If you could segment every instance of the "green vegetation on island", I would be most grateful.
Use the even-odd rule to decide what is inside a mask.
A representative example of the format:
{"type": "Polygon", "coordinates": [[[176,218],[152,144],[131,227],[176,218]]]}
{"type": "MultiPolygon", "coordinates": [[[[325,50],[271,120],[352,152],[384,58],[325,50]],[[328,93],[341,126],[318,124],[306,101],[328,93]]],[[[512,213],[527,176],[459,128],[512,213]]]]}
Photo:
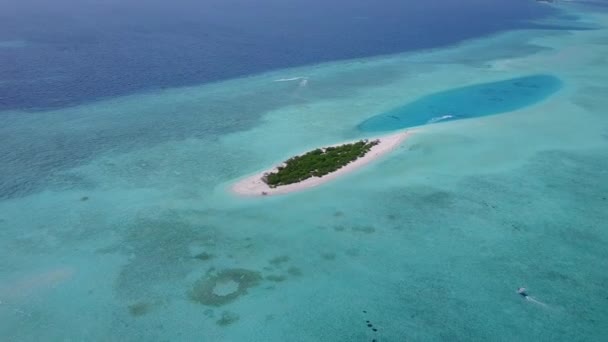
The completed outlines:
{"type": "Polygon", "coordinates": [[[311,177],[321,177],[337,170],[357,159],[364,156],[371,148],[379,143],[379,140],[370,141],[366,140],[362,140],[355,143],[346,144],[334,147],[329,147],[321,149],[316,149],[303,155],[294,157],[288,160],[274,172],[265,174],[262,180],[272,188],[279,186],[300,182],[311,177]]]}

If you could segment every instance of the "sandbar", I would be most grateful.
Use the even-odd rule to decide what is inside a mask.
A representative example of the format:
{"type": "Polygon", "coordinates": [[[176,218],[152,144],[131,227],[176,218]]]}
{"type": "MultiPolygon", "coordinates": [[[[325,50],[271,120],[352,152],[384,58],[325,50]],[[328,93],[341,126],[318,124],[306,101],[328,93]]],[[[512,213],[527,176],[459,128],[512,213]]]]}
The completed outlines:
{"type": "MultiPolygon", "coordinates": [[[[245,178],[238,181],[232,185],[231,190],[236,194],[242,196],[264,196],[284,194],[303,190],[318,186],[355,170],[363,166],[384,155],[398,147],[408,136],[412,134],[412,130],[375,138],[369,138],[369,140],[379,140],[378,144],[373,146],[364,156],[357,159],[337,170],[321,177],[311,177],[300,182],[286,185],[279,186],[272,188],[265,183],[262,179],[265,174],[277,171],[276,167],[245,178]]],[[[339,146],[344,144],[357,142],[353,141],[332,145],[333,146],[339,146]]]]}

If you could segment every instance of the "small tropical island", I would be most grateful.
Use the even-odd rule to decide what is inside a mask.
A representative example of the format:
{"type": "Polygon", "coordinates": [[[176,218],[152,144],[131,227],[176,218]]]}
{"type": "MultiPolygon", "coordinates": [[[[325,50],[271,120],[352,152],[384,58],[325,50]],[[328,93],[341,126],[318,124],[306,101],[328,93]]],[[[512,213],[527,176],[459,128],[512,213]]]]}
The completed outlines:
{"type": "Polygon", "coordinates": [[[410,133],[405,131],[400,133],[373,139],[365,139],[316,149],[288,159],[280,165],[270,170],[243,179],[232,186],[232,191],[240,195],[263,196],[287,193],[302,190],[319,185],[366,164],[398,147],[410,133]]]}
{"type": "Polygon", "coordinates": [[[378,144],[380,140],[367,141],[369,140],[361,140],[355,143],[349,143],[334,147],[319,148],[299,156],[294,157],[284,162],[284,165],[277,167],[276,171],[265,174],[262,180],[272,188],[279,186],[291,184],[300,182],[311,177],[322,177],[339,169],[353,161],[364,156],[370,151],[372,147],[378,144]]]}

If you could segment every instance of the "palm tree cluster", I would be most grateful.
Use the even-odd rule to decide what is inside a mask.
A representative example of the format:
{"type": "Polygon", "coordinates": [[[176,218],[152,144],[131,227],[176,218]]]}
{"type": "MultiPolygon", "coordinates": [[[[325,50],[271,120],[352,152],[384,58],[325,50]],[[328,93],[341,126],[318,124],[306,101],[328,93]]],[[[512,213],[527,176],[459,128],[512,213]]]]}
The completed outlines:
{"type": "Polygon", "coordinates": [[[278,167],[276,172],[265,174],[263,180],[271,187],[275,187],[300,182],[311,177],[321,177],[337,170],[357,159],[364,156],[371,148],[379,143],[379,140],[370,141],[366,140],[362,140],[355,143],[346,144],[339,146],[313,150],[303,155],[294,157],[286,161],[283,166],[278,167]]]}

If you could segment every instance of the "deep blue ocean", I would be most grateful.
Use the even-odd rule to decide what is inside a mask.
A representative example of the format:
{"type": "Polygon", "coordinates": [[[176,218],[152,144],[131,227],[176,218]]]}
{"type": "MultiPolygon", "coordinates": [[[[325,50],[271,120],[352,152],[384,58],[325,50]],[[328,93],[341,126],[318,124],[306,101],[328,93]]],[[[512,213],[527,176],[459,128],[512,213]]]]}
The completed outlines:
{"type": "Polygon", "coordinates": [[[439,47],[501,31],[540,26],[531,21],[555,14],[551,7],[531,0],[428,0],[424,1],[398,0],[340,0],[336,1],[304,0],[204,0],[150,1],[40,0],[0,1],[0,110],[37,110],[75,105],[105,98],[152,90],[205,83],[259,73],[264,71],[329,61],[356,58],[439,47]]]}

